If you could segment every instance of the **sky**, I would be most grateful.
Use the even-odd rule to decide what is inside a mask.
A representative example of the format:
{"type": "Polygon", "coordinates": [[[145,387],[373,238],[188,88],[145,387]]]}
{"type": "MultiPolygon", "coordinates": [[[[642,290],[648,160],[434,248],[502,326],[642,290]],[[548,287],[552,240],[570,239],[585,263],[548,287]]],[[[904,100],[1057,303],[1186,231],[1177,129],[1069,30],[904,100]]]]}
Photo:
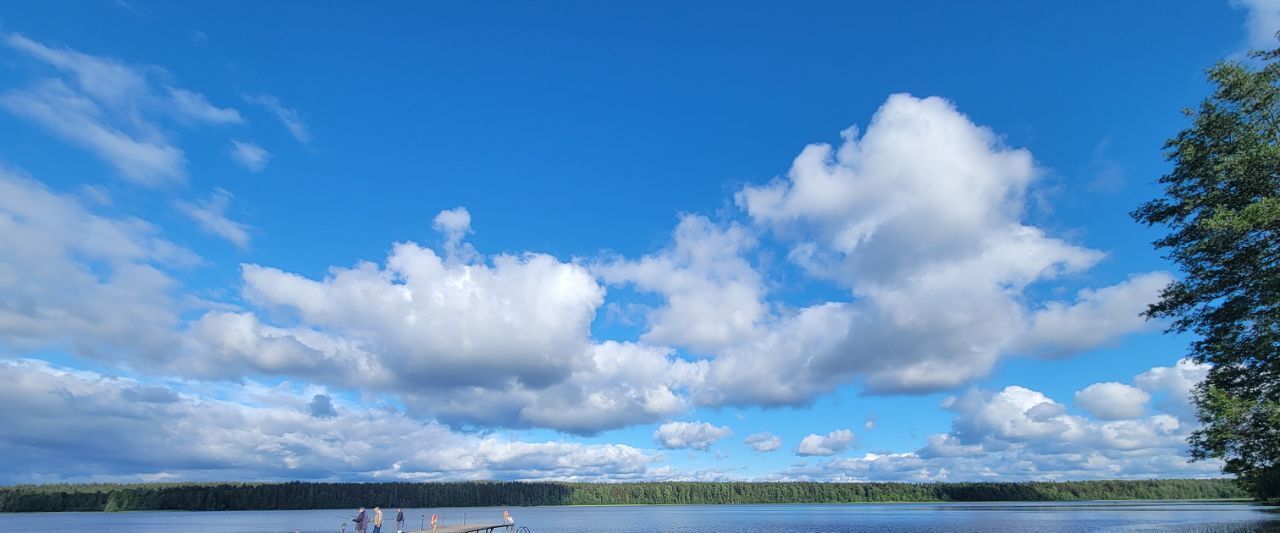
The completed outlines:
{"type": "Polygon", "coordinates": [[[484,479],[606,481],[680,480],[989,481],[1213,477],[1221,464],[1188,461],[1185,438],[1199,426],[1187,396],[1207,368],[1184,359],[1188,340],[1139,315],[1179,273],[1149,245],[1161,232],[1133,222],[1127,213],[1160,193],[1164,141],[1189,124],[1182,112],[1209,94],[1204,68],[1274,44],[1280,10],[1277,2],[912,2],[887,5],[848,2],[434,3],[58,1],[0,3],[0,406],[0,483],[201,480],[430,481],[484,479]]]}

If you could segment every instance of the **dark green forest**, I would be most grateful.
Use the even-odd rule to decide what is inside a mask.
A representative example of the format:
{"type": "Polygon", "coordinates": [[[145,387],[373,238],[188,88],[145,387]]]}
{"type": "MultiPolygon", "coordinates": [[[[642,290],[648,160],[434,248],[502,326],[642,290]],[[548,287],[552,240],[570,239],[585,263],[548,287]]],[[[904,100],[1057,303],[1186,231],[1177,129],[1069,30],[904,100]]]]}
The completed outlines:
{"type": "Polygon", "coordinates": [[[1011,501],[1117,500],[1130,499],[1228,499],[1249,497],[1233,481],[1224,479],[1200,480],[1158,480],[997,483],[924,483],[706,482],[592,483],[524,482],[378,483],[196,483],[23,485],[0,487],[0,512],[179,510],[276,510],[371,507],[432,508],[436,507],[641,504],[840,503],[875,502],[1011,501]]]}

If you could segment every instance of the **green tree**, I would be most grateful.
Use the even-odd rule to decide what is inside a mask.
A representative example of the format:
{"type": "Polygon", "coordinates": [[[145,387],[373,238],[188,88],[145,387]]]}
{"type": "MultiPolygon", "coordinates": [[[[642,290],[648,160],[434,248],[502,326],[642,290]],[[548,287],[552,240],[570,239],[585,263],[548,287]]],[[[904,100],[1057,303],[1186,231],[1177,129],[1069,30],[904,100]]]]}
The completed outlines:
{"type": "Polygon", "coordinates": [[[1167,158],[1175,165],[1171,173],[1161,178],[1165,195],[1140,206],[1131,215],[1143,224],[1167,226],[1169,233],[1153,244],[1166,251],[1183,273],[1146,312],[1149,317],[1172,319],[1169,332],[1196,334],[1189,351],[1192,360],[1213,365],[1205,381],[1198,385],[1193,396],[1203,427],[1192,435],[1190,442],[1193,459],[1222,458],[1225,472],[1232,473],[1258,499],[1280,498],[1280,267],[1280,83],[1279,51],[1253,54],[1254,63],[1226,61],[1209,68],[1208,77],[1216,90],[1195,109],[1186,110],[1193,124],[1166,143],[1167,158]]]}

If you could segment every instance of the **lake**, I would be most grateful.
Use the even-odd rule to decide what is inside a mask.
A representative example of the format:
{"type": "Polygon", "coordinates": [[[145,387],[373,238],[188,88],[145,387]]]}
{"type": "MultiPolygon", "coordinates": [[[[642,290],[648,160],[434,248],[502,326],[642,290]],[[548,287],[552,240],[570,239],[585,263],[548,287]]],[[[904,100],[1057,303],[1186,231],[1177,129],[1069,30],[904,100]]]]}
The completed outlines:
{"type": "MultiPolygon", "coordinates": [[[[1247,503],[1180,501],[1143,501],[1139,502],[1034,502],[907,504],[634,506],[508,508],[519,526],[527,526],[532,533],[636,533],[659,532],[694,533],[729,532],[742,533],[807,532],[911,532],[1079,533],[1085,531],[1148,532],[1280,532],[1280,515],[1276,509],[1247,503]]],[[[0,514],[0,531],[82,532],[109,531],[185,533],[242,532],[340,532],[354,510],[77,513],[38,513],[0,514]]],[[[405,509],[409,530],[434,513],[442,515],[444,524],[500,522],[502,508],[405,509]]],[[[384,532],[392,533],[395,510],[384,511],[384,532]]]]}

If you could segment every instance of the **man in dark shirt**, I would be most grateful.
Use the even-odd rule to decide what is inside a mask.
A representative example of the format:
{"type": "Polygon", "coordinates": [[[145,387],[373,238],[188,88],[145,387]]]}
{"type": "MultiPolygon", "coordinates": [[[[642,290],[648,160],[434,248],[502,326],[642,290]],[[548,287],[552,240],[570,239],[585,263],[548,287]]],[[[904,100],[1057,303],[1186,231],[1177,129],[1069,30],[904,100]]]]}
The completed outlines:
{"type": "Polygon", "coordinates": [[[359,533],[367,533],[368,518],[364,508],[360,507],[356,516],[353,520],[356,524],[355,531],[359,533]]]}

